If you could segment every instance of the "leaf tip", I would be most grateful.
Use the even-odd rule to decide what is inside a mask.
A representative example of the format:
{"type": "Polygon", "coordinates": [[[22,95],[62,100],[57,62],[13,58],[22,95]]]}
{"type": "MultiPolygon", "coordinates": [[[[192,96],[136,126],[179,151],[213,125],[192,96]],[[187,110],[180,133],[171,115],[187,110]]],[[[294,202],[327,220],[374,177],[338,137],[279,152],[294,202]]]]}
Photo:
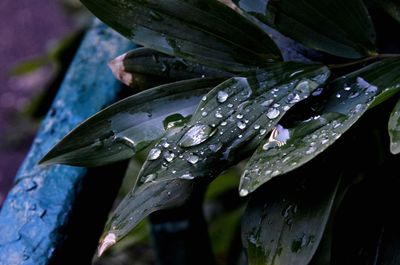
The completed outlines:
{"type": "Polygon", "coordinates": [[[124,64],[124,60],[127,54],[125,53],[108,62],[108,65],[115,77],[123,83],[128,86],[131,86],[133,82],[133,74],[126,71],[124,64]]]}
{"type": "Polygon", "coordinates": [[[117,238],[115,234],[113,233],[108,233],[100,242],[97,253],[98,258],[99,257],[101,257],[105,251],[111,247],[116,244],[117,238]]]}
{"type": "Polygon", "coordinates": [[[390,146],[390,152],[394,155],[396,155],[400,153],[400,145],[392,143],[390,146]]]}

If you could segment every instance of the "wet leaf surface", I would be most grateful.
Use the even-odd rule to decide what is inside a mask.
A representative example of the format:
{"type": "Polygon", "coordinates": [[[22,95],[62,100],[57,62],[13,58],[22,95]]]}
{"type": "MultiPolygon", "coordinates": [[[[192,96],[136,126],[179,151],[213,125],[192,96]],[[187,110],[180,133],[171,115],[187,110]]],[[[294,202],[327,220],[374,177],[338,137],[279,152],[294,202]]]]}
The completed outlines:
{"type": "Polygon", "coordinates": [[[188,60],[232,71],[244,71],[250,66],[263,66],[271,59],[280,59],[280,52],[273,42],[266,33],[238,13],[218,1],[212,0],[197,1],[193,0],[188,1],[172,0],[159,1],[155,0],[146,1],[132,0],[82,0],[82,3],[98,17],[110,26],[128,38],[139,44],[166,54],[175,55],[188,60]]]}
{"type": "Polygon", "coordinates": [[[394,108],[392,112],[390,117],[388,126],[390,139],[390,149],[393,154],[397,154],[400,153],[400,101],[399,101],[394,108]]]}
{"type": "Polygon", "coordinates": [[[78,166],[98,166],[129,158],[163,135],[165,131],[163,124],[164,119],[173,114],[179,113],[184,116],[192,115],[202,96],[224,79],[193,79],[160,86],[129,97],[116,103],[91,117],[67,135],[40,161],[45,164],[59,163],[78,166]]]}

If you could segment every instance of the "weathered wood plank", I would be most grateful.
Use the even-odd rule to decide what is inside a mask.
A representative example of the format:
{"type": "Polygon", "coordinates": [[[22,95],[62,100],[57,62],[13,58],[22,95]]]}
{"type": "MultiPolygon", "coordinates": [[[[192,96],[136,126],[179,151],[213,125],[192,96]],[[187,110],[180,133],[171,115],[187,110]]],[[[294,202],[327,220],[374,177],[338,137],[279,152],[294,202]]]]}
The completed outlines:
{"type": "Polygon", "coordinates": [[[47,264],[52,255],[59,240],[62,236],[61,228],[67,223],[72,205],[79,191],[80,184],[86,173],[86,169],[59,165],[43,167],[36,165],[40,158],[69,131],[85,119],[116,99],[120,86],[106,65],[107,61],[133,47],[133,44],[98,21],[95,21],[85,37],[74,59],[49,113],[43,121],[31,148],[16,177],[14,185],[6,200],[0,213],[0,264],[15,265],[24,265],[33,264],[38,265],[47,264]]]}

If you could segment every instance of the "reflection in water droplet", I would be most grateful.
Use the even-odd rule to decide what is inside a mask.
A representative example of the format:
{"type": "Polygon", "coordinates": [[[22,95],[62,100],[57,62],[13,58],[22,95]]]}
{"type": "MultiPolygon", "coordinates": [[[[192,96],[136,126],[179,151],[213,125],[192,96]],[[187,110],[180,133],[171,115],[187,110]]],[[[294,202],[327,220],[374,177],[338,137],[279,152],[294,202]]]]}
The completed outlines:
{"type": "Polygon", "coordinates": [[[194,178],[194,176],[192,174],[188,173],[182,175],[181,174],[180,179],[190,180],[193,180],[194,178]]]}
{"type": "Polygon", "coordinates": [[[237,127],[242,130],[246,128],[246,124],[244,122],[240,121],[237,122],[237,127]]]}
{"type": "Polygon", "coordinates": [[[161,153],[161,150],[157,148],[154,148],[149,151],[148,160],[153,161],[151,160],[155,160],[159,158],[161,153]]]}
{"type": "Polygon", "coordinates": [[[278,109],[274,108],[270,108],[267,113],[268,114],[266,114],[269,119],[274,119],[278,117],[280,113],[280,111],[278,109]]]}
{"type": "Polygon", "coordinates": [[[167,162],[171,162],[174,158],[175,157],[174,153],[173,153],[169,151],[164,151],[163,154],[164,158],[167,162]]]}
{"type": "Polygon", "coordinates": [[[217,95],[218,102],[222,103],[226,101],[227,100],[229,96],[228,93],[227,93],[224,91],[219,91],[217,95]]]}
{"type": "Polygon", "coordinates": [[[249,192],[247,189],[242,189],[239,191],[239,195],[242,197],[247,196],[249,192]]]}
{"type": "Polygon", "coordinates": [[[214,134],[216,130],[211,127],[212,126],[201,124],[197,124],[193,126],[182,136],[182,137],[179,142],[180,147],[189,147],[197,145],[205,141],[209,138],[214,134]]]}
{"type": "Polygon", "coordinates": [[[199,157],[195,155],[189,155],[189,157],[187,159],[188,162],[194,165],[195,164],[199,161],[199,157]]]}

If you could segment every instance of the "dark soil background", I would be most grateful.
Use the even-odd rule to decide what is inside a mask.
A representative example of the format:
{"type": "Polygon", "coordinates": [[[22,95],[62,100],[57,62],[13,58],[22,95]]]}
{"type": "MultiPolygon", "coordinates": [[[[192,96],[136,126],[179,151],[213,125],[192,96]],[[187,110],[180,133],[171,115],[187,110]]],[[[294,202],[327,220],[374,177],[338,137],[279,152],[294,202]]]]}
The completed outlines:
{"type": "Polygon", "coordinates": [[[29,59],[35,58],[46,53],[58,40],[74,31],[76,27],[76,23],[60,4],[60,1],[48,0],[0,0],[0,7],[0,206],[11,186],[14,177],[30,146],[39,122],[38,118],[34,119],[26,112],[34,98],[46,89],[54,72],[49,66],[42,67],[34,72],[20,76],[13,76],[9,73],[12,68],[29,59]]]}

